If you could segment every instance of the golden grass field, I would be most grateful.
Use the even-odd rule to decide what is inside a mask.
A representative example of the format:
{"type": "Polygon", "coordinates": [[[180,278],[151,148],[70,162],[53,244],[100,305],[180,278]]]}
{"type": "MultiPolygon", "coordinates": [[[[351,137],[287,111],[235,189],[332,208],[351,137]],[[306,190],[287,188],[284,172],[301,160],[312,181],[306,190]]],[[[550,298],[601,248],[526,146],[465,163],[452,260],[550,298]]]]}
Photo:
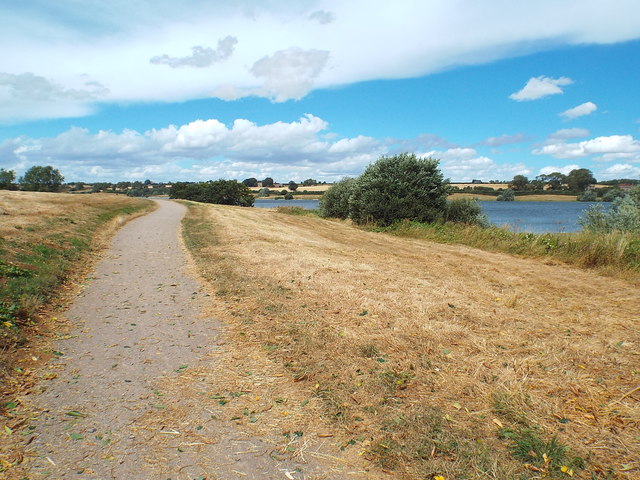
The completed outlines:
{"type": "Polygon", "coordinates": [[[637,285],[581,269],[468,248],[363,231],[345,223],[304,216],[285,215],[272,210],[191,204],[185,223],[185,238],[198,268],[215,296],[208,315],[224,322],[225,338],[207,366],[194,373],[196,380],[174,387],[193,396],[204,383],[214,393],[243,392],[217,413],[251,431],[278,435],[304,432],[303,439],[322,441],[336,450],[336,465],[363,472],[366,478],[478,478],[640,478],[640,332],[638,328],[640,301],[637,285]],[[513,454],[514,436],[531,434],[551,448],[555,438],[570,449],[560,465],[539,452],[527,461],[513,454]]]}

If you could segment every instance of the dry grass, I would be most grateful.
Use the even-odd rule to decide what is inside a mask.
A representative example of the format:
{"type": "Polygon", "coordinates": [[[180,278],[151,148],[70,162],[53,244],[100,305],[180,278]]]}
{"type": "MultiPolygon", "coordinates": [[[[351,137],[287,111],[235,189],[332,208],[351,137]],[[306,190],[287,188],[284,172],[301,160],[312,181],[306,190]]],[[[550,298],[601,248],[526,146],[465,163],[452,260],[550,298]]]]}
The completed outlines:
{"type": "MultiPolygon", "coordinates": [[[[586,271],[458,246],[450,246],[362,231],[341,223],[259,209],[192,206],[185,225],[187,242],[205,279],[217,295],[210,314],[227,323],[227,338],[210,370],[202,373],[217,394],[228,396],[230,391],[250,392],[233,399],[230,410],[218,409],[247,428],[291,432],[295,430],[325,435],[344,450],[343,461],[354,465],[369,459],[369,467],[394,471],[397,478],[516,478],[540,475],[552,467],[527,463],[510,455],[510,440],[498,437],[500,432],[530,430],[546,442],[555,436],[571,449],[566,464],[577,455],[586,461],[580,478],[638,478],[640,466],[639,348],[638,315],[640,304],[637,286],[586,271]]],[[[567,476],[556,469],[548,475],[567,476]]]]}

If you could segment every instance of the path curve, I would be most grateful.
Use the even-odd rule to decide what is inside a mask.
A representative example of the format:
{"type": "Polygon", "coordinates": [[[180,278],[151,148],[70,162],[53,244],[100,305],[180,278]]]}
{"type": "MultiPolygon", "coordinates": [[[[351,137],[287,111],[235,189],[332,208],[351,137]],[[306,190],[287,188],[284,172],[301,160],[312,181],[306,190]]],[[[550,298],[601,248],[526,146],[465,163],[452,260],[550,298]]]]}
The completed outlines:
{"type": "Polygon", "coordinates": [[[73,324],[71,338],[57,341],[54,347],[57,356],[44,370],[41,394],[32,399],[41,415],[30,424],[35,435],[28,452],[27,465],[34,478],[114,479],[189,478],[225,479],[240,478],[236,473],[241,472],[245,478],[286,478],[290,467],[277,464],[266,454],[264,441],[246,437],[229,427],[219,426],[218,430],[209,430],[210,444],[196,452],[154,444],[160,433],[171,435],[173,430],[150,432],[137,422],[162,410],[167,402],[180,400],[163,398],[163,385],[178,376],[217,346],[219,332],[218,322],[198,314],[208,295],[196,279],[188,273],[186,259],[178,237],[181,219],[186,210],[182,204],[158,199],[159,208],[150,214],[132,221],[121,229],[65,316],[73,324]],[[237,456],[238,451],[256,452],[256,455],[237,456]]]}

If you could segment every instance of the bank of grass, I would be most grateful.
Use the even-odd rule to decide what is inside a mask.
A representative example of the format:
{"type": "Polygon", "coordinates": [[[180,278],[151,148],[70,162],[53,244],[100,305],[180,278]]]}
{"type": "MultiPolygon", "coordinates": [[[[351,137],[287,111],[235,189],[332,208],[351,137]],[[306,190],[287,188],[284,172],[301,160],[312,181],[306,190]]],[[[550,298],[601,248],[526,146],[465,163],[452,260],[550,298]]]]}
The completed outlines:
{"type": "Polygon", "coordinates": [[[312,213],[294,209],[280,211],[191,205],[184,224],[184,236],[199,268],[215,294],[211,315],[225,323],[225,343],[207,372],[198,372],[197,389],[206,384],[210,391],[210,410],[249,431],[281,432],[285,452],[298,447],[286,442],[298,437],[306,442],[320,437],[342,451],[341,461],[355,463],[369,460],[373,478],[429,479],[630,478],[637,473],[637,354],[633,314],[639,306],[636,289],[620,279],[606,279],[587,271],[408,238],[373,234],[345,223],[321,220],[312,213]]]}
{"type": "MultiPolygon", "coordinates": [[[[593,269],[605,274],[630,279],[640,280],[640,236],[621,232],[597,233],[583,231],[570,233],[550,233],[540,234],[520,232],[513,232],[503,227],[482,227],[453,223],[426,223],[402,221],[387,227],[364,226],[368,230],[387,233],[402,237],[422,239],[448,244],[460,244],[495,252],[508,253],[533,258],[540,258],[544,257],[582,268],[593,269]]],[[[296,207],[277,207],[277,211],[284,214],[308,216],[317,216],[317,212],[296,207]]]]}
{"type": "Polygon", "coordinates": [[[60,286],[73,275],[83,271],[87,253],[98,247],[116,228],[132,216],[154,208],[152,201],[107,194],[77,195],[51,193],[0,191],[0,348],[5,349],[12,345],[20,345],[26,341],[25,330],[36,325],[38,312],[56,295],[60,286]]]}
{"type": "Polygon", "coordinates": [[[428,224],[406,221],[401,221],[389,227],[372,229],[403,237],[424,239],[449,244],[460,244],[495,252],[501,252],[536,258],[545,257],[583,268],[595,269],[603,273],[630,279],[640,278],[640,236],[620,232],[604,233],[581,232],[567,233],[549,233],[541,234],[518,232],[513,232],[505,228],[493,227],[484,228],[453,223],[439,224],[428,224]]]}

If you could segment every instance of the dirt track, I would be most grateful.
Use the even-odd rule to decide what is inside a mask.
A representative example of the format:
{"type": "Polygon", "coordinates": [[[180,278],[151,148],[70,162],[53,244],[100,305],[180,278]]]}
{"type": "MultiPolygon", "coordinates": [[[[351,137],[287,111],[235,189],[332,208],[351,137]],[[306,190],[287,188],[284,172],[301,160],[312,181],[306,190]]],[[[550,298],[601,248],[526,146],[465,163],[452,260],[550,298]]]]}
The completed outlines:
{"type": "MultiPolygon", "coordinates": [[[[181,377],[187,377],[203,357],[217,348],[219,326],[214,319],[204,317],[199,313],[207,295],[190,273],[178,237],[179,225],[186,208],[174,202],[159,201],[160,208],[151,214],[133,221],[121,230],[65,316],[71,325],[70,338],[57,341],[53,347],[54,359],[42,370],[41,395],[20,399],[41,414],[23,428],[31,429],[24,465],[30,478],[147,479],[308,478],[294,472],[296,465],[274,461],[269,455],[272,444],[249,436],[219,421],[194,398],[176,398],[169,395],[166,387],[181,377]],[[161,418],[165,410],[176,405],[200,413],[194,423],[176,418],[161,418]],[[199,441],[187,440],[197,434],[199,441]]],[[[313,467],[305,465],[306,473],[313,467]]]]}

